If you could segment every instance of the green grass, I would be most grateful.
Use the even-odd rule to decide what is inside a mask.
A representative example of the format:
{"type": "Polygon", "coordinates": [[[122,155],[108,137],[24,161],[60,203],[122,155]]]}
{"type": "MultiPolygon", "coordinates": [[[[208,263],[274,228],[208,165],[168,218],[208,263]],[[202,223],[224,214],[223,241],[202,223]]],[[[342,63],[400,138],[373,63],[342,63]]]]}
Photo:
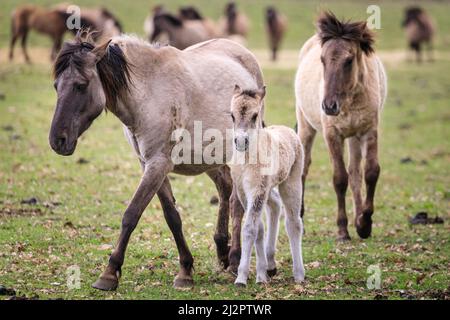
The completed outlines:
{"type": "MultiPolygon", "coordinates": [[[[126,257],[121,283],[117,292],[105,293],[91,289],[90,285],[106,266],[108,255],[118,236],[121,216],[139,181],[140,171],[138,163],[123,136],[120,123],[112,114],[102,115],[81,139],[75,155],[68,158],[57,156],[48,145],[47,138],[55,102],[50,65],[44,63],[31,66],[0,61],[0,92],[6,96],[0,103],[0,285],[14,288],[21,294],[43,298],[118,299],[309,299],[438,298],[448,293],[450,260],[449,230],[450,110],[450,62],[448,58],[417,66],[403,62],[388,65],[389,95],[382,117],[380,152],[382,172],[377,193],[373,237],[364,241],[358,239],[354,227],[350,226],[352,242],[341,244],[335,242],[336,201],[331,181],[331,169],[326,148],[320,135],[316,141],[306,194],[305,238],[303,247],[307,278],[305,285],[295,285],[291,280],[291,261],[286,234],[281,232],[277,257],[279,274],[267,287],[254,286],[254,271],[247,289],[236,289],[228,275],[220,270],[216,261],[213,233],[218,208],[208,203],[216,191],[206,176],[193,177],[173,176],[173,188],[183,220],[185,234],[195,259],[195,288],[185,291],[174,290],[171,285],[178,268],[176,247],[156,199],[149,205],[132,237],[126,257]],[[411,227],[407,218],[422,210],[446,219],[445,224],[411,227]],[[378,264],[381,269],[382,289],[373,291],[366,289],[367,267],[378,264]],[[81,269],[81,289],[67,290],[66,269],[73,264],[81,269]],[[22,205],[20,201],[32,197],[40,199],[38,206],[22,205]],[[400,159],[411,156],[413,163],[401,164],[400,159]],[[87,164],[77,163],[80,158],[89,160],[87,164]]],[[[295,69],[278,69],[272,65],[263,70],[268,89],[266,115],[268,122],[293,126],[295,122],[293,84],[295,69]]],[[[298,49],[313,29],[311,25],[318,4],[285,0],[278,3],[289,15],[292,28],[286,43],[287,48],[298,49]]],[[[383,21],[379,47],[383,49],[402,49],[403,34],[397,28],[404,2],[381,2],[383,21]]],[[[140,32],[148,1],[111,1],[111,6],[124,21],[126,30],[140,32]]],[[[253,20],[254,29],[249,40],[251,48],[263,48],[266,43],[258,23],[264,1],[241,1],[253,20]]],[[[448,57],[448,44],[444,37],[449,23],[445,18],[449,3],[433,2],[428,5],[442,29],[438,47],[442,56],[448,57]]],[[[342,5],[332,1],[330,7],[347,16],[364,17],[365,5],[346,0],[342,5]]],[[[197,1],[205,12],[217,16],[223,6],[206,1],[197,1]]],[[[7,19],[0,19],[0,40],[3,44],[8,38],[7,19]]],[[[2,4],[4,16],[17,2],[6,0],[2,4]]],[[[30,44],[40,46],[42,37],[33,34],[30,44]]],[[[351,218],[351,199],[348,195],[348,213],[351,218]]],[[[171,1],[169,7],[174,9],[179,1],[171,1]]]]}

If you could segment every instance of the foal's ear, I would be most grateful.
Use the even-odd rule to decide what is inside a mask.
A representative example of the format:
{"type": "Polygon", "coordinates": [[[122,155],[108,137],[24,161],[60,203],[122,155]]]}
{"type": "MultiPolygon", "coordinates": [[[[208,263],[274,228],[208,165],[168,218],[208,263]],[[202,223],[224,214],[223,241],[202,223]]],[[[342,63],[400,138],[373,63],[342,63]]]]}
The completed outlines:
{"type": "Polygon", "coordinates": [[[110,40],[101,45],[98,46],[93,49],[92,52],[95,56],[96,57],[95,60],[96,63],[100,61],[106,54],[108,52],[108,48],[110,43],[112,40],[111,38],[110,40]]]}
{"type": "Polygon", "coordinates": [[[261,100],[265,97],[266,93],[266,87],[264,84],[264,86],[259,89],[258,89],[256,93],[260,100],[261,100]]]}
{"type": "Polygon", "coordinates": [[[234,94],[237,95],[241,94],[242,92],[242,90],[239,85],[236,84],[234,88],[234,94]]]}

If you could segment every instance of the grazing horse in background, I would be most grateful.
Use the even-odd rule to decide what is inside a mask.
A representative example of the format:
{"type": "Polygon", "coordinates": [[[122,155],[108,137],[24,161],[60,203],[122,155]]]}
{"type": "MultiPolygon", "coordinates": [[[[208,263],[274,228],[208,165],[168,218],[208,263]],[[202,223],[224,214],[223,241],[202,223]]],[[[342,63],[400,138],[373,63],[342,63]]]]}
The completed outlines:
{"type": "Polygon", "coordinates": [[[249,30],[249,20],[247,16],[242,13],[238,11],[237,6],[235,2],[229,2],[225,8],[224,16],[219,23],[221,27],[222,33],[225,35],[238,35],[246,38],[249,30]]]}
{"type": "MultiPolygon", "coordinates": [[[[154,17],[165,12],[165,7],[162,5],[157,5],[152,8],[151,9],[149,14],[145,19],[143,28],[147,39],[150,39],[153,33],[155,28],[154,25],[154,17]]],[[[165,43],[168,42],[167,35],[162,33],[160,33],[158,37],[154,40],[161,43],[165,43]]]]}
{"type": "Polygon", "coordinates": [[[207,30],[202,22],[198,20],[186,20],[184,21],[177,17],[168,13],[163,13],[154,16],[154,29],[149,41],[153,42],[158,38],[161,33],[167,33],[168,35],[170,45],[179,49],[182,50],[190,46],[207,40],[212,39],[209,30],[207,30]]]}
{"type": "MultiPolygon", "coordinates": [[[[219,130],[223,137],[223,146],[228,144],[226,129],[231,129],[230,104],[235,83],[248,88],[257,88],[264,85],[261,70],[253,54],[243,47],[231,41],[218,39],[202,43],[182,51],[170,46],[159,47],[126,35],[115,37],[107,44],[95,46],[90,40],[77,36],[74,42],[65,43],[55,63],[55,86],[57,93],[57,103],[49,137],[51,148],[60,155],[71,155],[75,150],[78,138],[106,108],[119,118],[143,168],[143,175],[140,183],[124,214],[118,243],[110,257],[107,267],[93,287],[104,290],[113,290],[117,287],[128,241],[143,212],[155,194],[159,197],[167,223],[174,237],[180,256],[180,270],[174,281],[174,287],[192,286],[193,258],[183,235],[181,220],[175,205],[168,174],[172,172],[184,175],[196,175],[207,173],[218,189],[220,202],[216,233],[214,237],[220,262],[233,272],[237,272],[240,256],[240,232],[243,210],[233,191],[229,167],[224,164],[231,155],[223,154],[223,162],[207,163],[203,161],[188,163],[174,164],[171,151],[179,142],[171,138],[175,130],[186,130],[193,137],[191,149],[182,152],[191,155],[197,150],[195,139],[203,139],[194,135],[194,121],[201,121],[203,131],[212,128],[219,130]],[[229,249],[228,221],[231,207],[233,219],[233,229],[231,247],[229,249]]],[[[209,147],[209,142],[201,142],[202,148],[209,147]]]]}
{"type": "MultiPolygon", "coordinates": [[[[386,96],[387,85],[385,71],[380,59],[375,55],[373,47],[374,40],[373,35],[364,22],[341,22],[331,12],[321,14],[318,20],[318,33],[308,40],[300,51],[299,64],[295,84],[297,119],[299,126],[299,134],[305,150],[305,165],[302,181],[304,186],[311,160],[311,150],[316,132],[321,130],[327,143],[333,166],[333,182],[338,204],[338,213],[337,220],[339,241],[350,239],[347,227],[347,219],[345,203],[345,196],[349,180],[353,195],[356,231],[361,238],[367,238],[371,235],[375,188],[380,172],[378,157],[378,127],[379,119],[386,96]],[[365,157],[364,177],[366,185],[366,203],[362,203],[361,192],[362,177],[361,170],[361,160],[365,157]],[[349,155],[348,173],[344,162],[344,139],[348,139],[349,155]]],[[[304,213],[304,205],[302,200],[302,217],[304,213]]]]}
{"type": "Polygon", "coordinates": [[[275,252],[280,214],[283,206],[285,210],[285,224],[290,243],[293,265],[293,272],[295,281],[300,282],[304,281],[305,272],[303,264],[301,243],[303,224],[300,215],[302,192],[303,149],[299,138],[294,130],[283,126],[276,126],[264,127],[261,113],[263,100],[265,95],[265,87],[255,90],[243,90],[236,84],[231,104],[231,112],[234,125],[234,140],[237,153],[230,164],[232,178],[240,201],[245,210],[245,223],[243,229],[242,255],[235,284],[239,286],[246,286],[248,278],[252,249],[255,245],[257,262],[256,267],[257,274],[256,283],[268,283],[268,275],[272,276],[276,274],[275,252]],[[264,248],[264,226],[262,220],[262,211],[266,206],[268,235],[266,239],[266,248],[264,248]],[[237,157],[243,156],[241,162],[237,157]],[[252,157],[257,161],[251,162],[252,157]]]}
{"type": "Polygon", "coordinates": [[[210,37],[213,38],[221,37],[221,35],[216,24],[213,20],[208,18],[204,18],[196,8],[192,6],[184,6],[186,7],[181,7],[179,10],[179,15],[180,19],[186,21],[186,20],[197,21],[201,22],[204,26],[206,30],[207,30],[210,37]]]}
{"type": "MultiPolygon", "coordinates": [[[[11,16],[11,39],[10,44],[9,59],[12,60],[14,55],[14,47],[17,40],[21,39],[22,50],[26,61],[31,62],[26,47],[27,38],[30,30],[35,30],[40,33],[48,35],[52,39],[53,43],[51,54],[51,58],[53,61],[61,48],[64,35],[68,30],[76,34],[77,29],[69,30],[66,25],[67,20],[71,14],[66,12],[68,4],[61,4],[50,8],[45,8],[33,5],[24,5],[19,7],[14,10],[11,16]]],[[[119,21],[111,12],[104,8],[94,9],[86,9],[82,8],[81,13],[80,22],[81,28],[88,28],[92,30],[100,31],[95,36],[95,41],[100,41],[106,37],[110,37],[118,35],[123,31],[119,21]]]]}
{"type": "Polygon", "coordinates": [[[423,42],[427,47],[428,57],[431,62],[433,60],[432,53],[432,42],[435,31],[435,27],[432,20],[422,8],[418,7],[410,7],[405,10],[405,17],[402,25],[405,29],[406,35],[410,48],[416,52],[416,58],[417,62],[422,62],[422,56],[421,49],[423,42]]]}
{"type": "Polygon", "coordinates": [[[266,28],[269,41],[269,45],[272,55],[272,60],[275,61],[277,60],[277,53],[280,45],[285,33],[287,26],[287,18],[282,14],[277,11],[273,6],[266,7],[266,28]]]}

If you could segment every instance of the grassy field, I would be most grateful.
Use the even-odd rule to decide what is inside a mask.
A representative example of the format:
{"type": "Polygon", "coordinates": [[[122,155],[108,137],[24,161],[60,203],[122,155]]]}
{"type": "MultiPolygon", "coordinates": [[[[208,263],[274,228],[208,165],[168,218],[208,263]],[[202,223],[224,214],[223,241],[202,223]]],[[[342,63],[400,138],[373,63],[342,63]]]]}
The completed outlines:
{"type": "MultiPolygon", "coordinates": [[[[100,292],[89,287],[106,265],[108,256],[118,236],[122,214],[139,181],[141,169],[123,135],[120,123],[112,114],[102,115],[81,139],[74,156],[66,158],[51,152],[47,138],[56,98],[52,85],[48,40],[33,33],[31,39],[33,65],[6,62],[6,46],[9,36],[9,12],[19,1],[2,1],[0,16],[0,94],[0,171],[0,284],[28,297],[76,299],[320,299],[381,298],[398,299],[449,298],[450,270],[449,220],[450,216],[450,108],[450,23],[446,16],[450,6],[446,1],[425,2],[439,26],[437,61],[418,65],[406,62],[403,53],[405,42],[399,25],[405,1],[380,1],[382,25],[378,38],[382,58],[386,64],[389,80],[389,95],[382,117],[380,151],[382,171],[377,192],[373,236],[367,240],[359,240],[352,224],[349,229],[353,240],[344,244],[335,242],[336,199],[331,182],[331,169],[326,148],[320,136],[316,142],[306,195],[304,251],[307,279],[304,285],[295,285],[291,279],[291,261],[286,234],[281,232],[277,259],[280,272],[268,286],[255,286],[253,271],[248,288],[235,289],[230,276],[217,266],[213,236],[218,207],[208,203],[216,188],[206,176],[193,177],[171,176],[175,195],[183,219],[185,234],[195,259],[195,288],[181,291],[172,288],[172,281],[178,269],[178,253],[157,199],[150,204],[132,237],[126,257],[121,283],[117,292],[100,292]],[[408,218],[421,210],[445,218],[444,225],[410,226],[408,218]],[[372,264],[381,268],[381,290],[370,290],[366,288],[367,270],[372,264]],[[67,267],[77,265],[81,272],[81,288],[70,290],[66,287],[67,267]],[[31,198],[38,199],[35,205],[20,203],[31,198]]],[[[261,21],[263,5],[271,1],[238,1],[253,20],[249,44],[262,62],[268,90],[266,113],[268,123],[295,126],[293,83],[297,51],[306,38],[313,33],[313,18],[320,8],[333,8],[343,17],[365,18],[367,5],[359,1],[326,2],[282,0],[275,3],[289,16],[291,26],[282,56],[284,61],[277,64],[268,63],[261,21]]],[[[124,2],[116,0],[107,2],[123,21],[126,30],[140,34],[149,3],[145,1],[124,2]]],[[[193,1],[208,15],[218,18],[223,5],[216,1],[193,1]]],[[[182,0],[168,1],[168,7],[174,9],[182,0]]],[[[76,1],[81,5],[99,1],[76,1]]],[[[353,217],[348,193],[349,216],[353,217]]]]}

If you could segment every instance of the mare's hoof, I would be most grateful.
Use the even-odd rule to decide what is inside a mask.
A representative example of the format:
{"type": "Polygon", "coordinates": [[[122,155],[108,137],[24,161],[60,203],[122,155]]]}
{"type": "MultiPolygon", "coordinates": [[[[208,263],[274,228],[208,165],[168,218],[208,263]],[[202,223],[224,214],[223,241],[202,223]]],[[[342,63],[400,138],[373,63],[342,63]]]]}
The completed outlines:
{"type": "Polygon", "coordinates": [[[194,282],[192,278],[185,278],[179,277],[177,276],[174,280],[173,286],[175,287],[173,288],[190,288],[194,286],[194,282]]]}
{"type": "Polygon", "coordinates": [[[364,211],[362,215],[358,218],[356,225],[356,230],[359,237],[363,239],[367,239],[371,235],[372,227],[372,221],[371,217],[373,213],[374,212],[368,211],[364,211]]]}
{"type": "Polygon", "coordinates": [[[348,233],[344,234],[339,234],[336,239],[336,241],[341,243],[346,242],[351,240],[351,238],[348,233]]]}
{"type": "Polygon", "coordinates": [[[267,275],[270,277],[274,277],[277,273],[277,268],[273,268],[275,269],[267,270],[267,275]]]}
{"type": "Polygon", "coordinates": [[[117,278],[113,276],[105,276],[103,275],[98,278],[96,282],[92,284],[93,288],[105,291],[113,291],[117,289],[118,285],[119,282],[117,278]]]}
{"type": "Polygon", "coordinates": [[[238,268],[239,267],[235,266],[230,265],[226,270],[226,271],[234,276],[237,276],[238,274],[238,268]]]}

